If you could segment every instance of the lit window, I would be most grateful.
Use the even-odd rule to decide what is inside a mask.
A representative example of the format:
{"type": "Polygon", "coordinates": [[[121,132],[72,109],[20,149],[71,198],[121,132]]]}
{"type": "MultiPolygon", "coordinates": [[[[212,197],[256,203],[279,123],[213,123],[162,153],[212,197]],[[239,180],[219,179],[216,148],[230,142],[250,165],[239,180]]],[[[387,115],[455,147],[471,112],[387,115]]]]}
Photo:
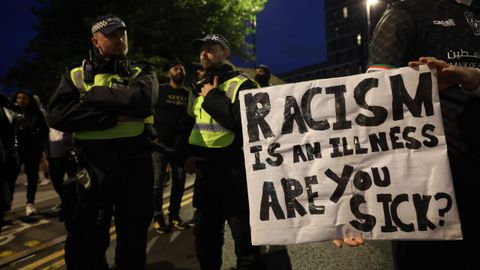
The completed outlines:
{"type": "Polygon", "coordinates": [[[343,8],[343,18],[347,18],[348,16],[348,7],[346,6],[344,7],[343,8]]]}
{"type": "Polygon", "coordinates": [[[362,35],[359,33],[358,33],[356,38],[357,40],[357,45],[361,45],[362,43],[362,35]]]}

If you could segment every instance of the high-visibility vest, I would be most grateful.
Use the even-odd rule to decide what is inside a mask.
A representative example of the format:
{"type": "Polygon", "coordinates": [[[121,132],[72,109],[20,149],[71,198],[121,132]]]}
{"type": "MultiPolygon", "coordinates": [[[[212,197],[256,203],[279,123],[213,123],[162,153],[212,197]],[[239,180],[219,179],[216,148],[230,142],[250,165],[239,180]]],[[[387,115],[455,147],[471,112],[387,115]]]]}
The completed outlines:
{"type": "MultiPolygon", "coordinates": [[[[73,134],[76,139],[85,140],[99,140],[106,139],[125,138],[137,136],[143,132],[145,123],[153,123],[153,116],[149,116],[143,120],[119,122],[113,127],[102,130],[95,130],[76,132],[73,134]]],[[[83,90],[88,91],[95,86],[102,86],[111,87],[112,83],[112,79],[125,79],[116,74],[109,74],[101,73],[95,75],[93,83],[86,83],[84,80],[84,72],[82,67],[78,67],[71,70],[70,73],[71,79],[75,86],[83,90]]],[[[132,67],[132,75],[127,79],[135,78],[141,72],[141,68],[137,67],[132,67]]]]}
{"type": "MultiPolygon", "coordinates": [[[[189,104],[188,109],[189,113],[195,117],[195,124],[190,134],[189,139],[190,144],[208,148],[222,148],[226,147],[232,143],[235,137],[235,133],[225,128],[208,114],[202,107],[204,99],[201,95],[197,97],[189,100],[189,104]]],[[[249,79],[243,73],[224,82],[218,86],[219,89],[225,92],[227,97],[234,103],[237,96],[238,90],[243,83],[249,79]]]]}

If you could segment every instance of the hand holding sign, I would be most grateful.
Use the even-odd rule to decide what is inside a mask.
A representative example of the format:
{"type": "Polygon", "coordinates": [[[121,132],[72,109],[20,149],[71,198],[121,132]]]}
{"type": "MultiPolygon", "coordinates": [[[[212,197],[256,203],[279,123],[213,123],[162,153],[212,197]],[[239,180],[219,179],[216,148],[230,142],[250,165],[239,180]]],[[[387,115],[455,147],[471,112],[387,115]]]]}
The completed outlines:
{"type": "Polygon", "coordinates": [[[240,92],[243,132],[252,235],[252,242],[256,244],[288,244],[337,239],[334,245],[350,244],[354,246],[363,243],[363,239],[461,239],[461,231],[448,161],[435,74],[422,65],[417,71],[409,68],[337,78],[276,86],[273,90],[256,89],[240,92]]]}

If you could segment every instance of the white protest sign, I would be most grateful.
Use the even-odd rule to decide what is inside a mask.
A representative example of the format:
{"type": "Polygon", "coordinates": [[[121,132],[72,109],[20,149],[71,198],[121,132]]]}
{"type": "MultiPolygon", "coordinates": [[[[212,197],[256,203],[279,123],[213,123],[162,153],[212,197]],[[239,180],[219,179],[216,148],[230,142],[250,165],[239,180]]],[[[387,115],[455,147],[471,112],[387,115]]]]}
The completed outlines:
{"type": "Polygon", "coordinates": [[[408,68],[321,80],[302,82],[240,92],[244,146],[252,236],[252,244],[291,244],[361,236],[365,239],[461,239],[462,237],[452,182],[442,121],[435,73],[423,65],[419,70],[408,68]]]}

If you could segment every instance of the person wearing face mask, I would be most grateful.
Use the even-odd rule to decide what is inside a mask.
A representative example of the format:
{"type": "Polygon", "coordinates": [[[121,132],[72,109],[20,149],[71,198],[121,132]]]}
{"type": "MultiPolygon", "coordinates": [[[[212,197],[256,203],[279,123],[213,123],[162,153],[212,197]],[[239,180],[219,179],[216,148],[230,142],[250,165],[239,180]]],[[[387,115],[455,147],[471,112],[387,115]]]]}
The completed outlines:
{"type": "Polygon", "coordinates": [[[115,260],[117,269],[145,269],[147,234],[153,212],[153,172],[150,141],[146,130],[152,123],[153,106],[156,102],[158,95],[158,80],[154,69],[149,63],[132,61],[126,57],[129,49],[126,23],[117,16],[109,14],[95,18],[91,26],[91,41],[97,52],[92,60],[84,60],[82,65],[66,71],[63,75],[59,85],[50,101],[47,119],[51,127],[60,131],[73,133],[75,149],[73,156],[77,170],[75,179],[66,186],[61,210],[68,233],[65,245],[65,259],[68,269],[108,269],[105,253],[109,245],[111,220],[114,216],[117,238],[115,260]]]}
{"type": "Polygon", "coordinates": [[[265,65],[261,64],[261,65],[256,66],[255,71],[255,75],[254,80],[259,83],[260,86],[262,87],[266,87],[271,85],[270,82],[271,73],[269,67],[265,65]]]}

